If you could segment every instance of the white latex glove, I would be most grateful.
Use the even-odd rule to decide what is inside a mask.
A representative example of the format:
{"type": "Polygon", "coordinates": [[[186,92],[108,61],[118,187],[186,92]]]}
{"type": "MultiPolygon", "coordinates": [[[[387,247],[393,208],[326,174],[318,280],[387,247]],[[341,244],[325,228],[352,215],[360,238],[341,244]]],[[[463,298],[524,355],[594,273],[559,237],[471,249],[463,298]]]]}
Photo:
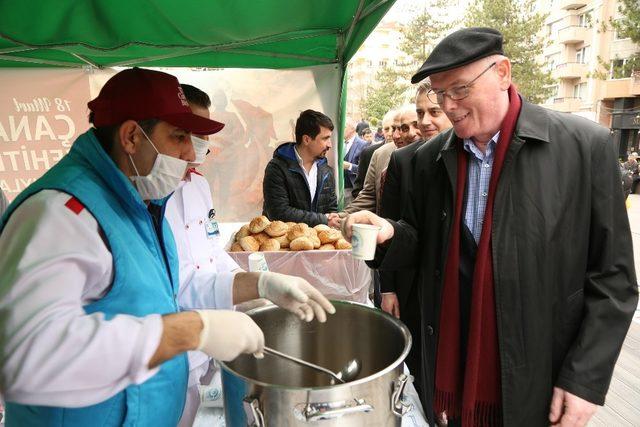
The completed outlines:
{"type": "Polygon", "coordinates": [[[270,272],[262,272],[259,278],[258,285],[258,290],[259,296],[270,300],[275,304],[295,314],[303,320],[310,322],[315,317],[321,322],[326,322],[326,312],[331,314],[335,313],[335,309],[331,303],[316,289],[305,280],[299,277],[270,272]]]}
{"type": "Polygon", "coordinates": [[[242,353],[250,353],[259,358],[263,358],[264,336],[262,331],[250,317],[244,313],[228,310],[195,310],[200,316],[204,326],[200,335],[200,341],[197,350],[202,351],[215,359],[223,361],[229,361],[234,359],[242,353]]]}

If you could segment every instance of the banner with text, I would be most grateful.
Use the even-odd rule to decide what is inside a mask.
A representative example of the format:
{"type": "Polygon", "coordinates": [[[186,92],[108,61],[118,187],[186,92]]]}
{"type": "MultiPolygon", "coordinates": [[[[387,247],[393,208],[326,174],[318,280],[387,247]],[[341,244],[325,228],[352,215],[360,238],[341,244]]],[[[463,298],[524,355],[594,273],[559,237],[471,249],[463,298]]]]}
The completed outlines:
{"type": "MultiPolygon", "coordinates": [[[[225,128],[211,138],[211,153],[199,169],[210,183],[217,220],[227,222],[246,221],[262,212],[262,184],[265,167],[279,143],[294,141],[295,122],[301,111],[308,109],[322,111],[337,123],[340,72],[335,64],[307,68],[288,70],[225,69],[205,70],[170,68],[158,69],[174,75],[183,83],[191,84],[206,92],[212,99],[211,117],[225,124],[225,128]]],[[[110,69],[93,71],[44,69],[32,70],[1,70],[0,97],[0,188],[10,200],[56,163],[67,153],[75,138],[89,128],[87,102],[97,96],[102,86],[117,70],[110,69]]],[[[330,164],[336,164],[337,154],[335,131],[333,148],[328,154],[330,164]]]]}
{"type": "Polygon", "coordinates": [[[2,75],[0,95],[0,188],[10,200],[43,174],[66,154],[77,135],[88,128],[86,103],[89,96],[89,82],[84,70],[20,69],[1,70],[2,75]]]}

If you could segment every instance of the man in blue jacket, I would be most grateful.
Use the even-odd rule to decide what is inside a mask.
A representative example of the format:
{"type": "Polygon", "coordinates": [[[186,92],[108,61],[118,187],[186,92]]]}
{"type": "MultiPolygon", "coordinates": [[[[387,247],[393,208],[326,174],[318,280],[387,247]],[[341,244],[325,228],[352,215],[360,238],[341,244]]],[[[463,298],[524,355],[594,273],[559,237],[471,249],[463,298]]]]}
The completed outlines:
{"type": "Polygon", "coordinates": [[[338,228],[337,202],[333,169],[328,165],[326,154],[332,147],[331,137],[334,127],[330,118],[322,113],[312,110],[304,110],[296,121],[295,133],[297,141],[281,144],[275,151],[272,160],[267,164],[263,185],[263,195],[264,199],[263,212],[270,220],[279,220],[287,222],[301,222],[313,226],[324,223],[338,228]]]}
{"type": "Polygon", "coordinates": [[[271,272],[219,274],[213,285],[200,288],[196,311],[180,311],[178,260],[174,239],[164,215],[167,199],[184,177],[188,163],[196,160],[190,134],[208,135],[219,131],[223,124],[193,114],[177,79],[165,73],[135,68],[119,72],[109,80],[88,106],[93,127],[75,140],[69,154],[15,199],[0,220],[0,391],[6,399],[6,426],[176,426],[184,407],[188,371],[185,351],[199,350],[216,359],[228,361],[243,353],[261,354],[264,344],[264,334],[247,314],[229,310],[207,310],[207,300],[222,299],[234,304],[262,296],[308,320],[325,318],[324,308],[332,313],[331,304],[304,280],[271,272]]]}
{"type": "Polygon", "coordinates": [[[344,152],[345,154],[343,163],[345,196],[344,205],[348,205],[352,200],[352,191],[358,172],[358,166],[361,153],[369,144],[356,133],[356,125],[352,119],[347,119],[345,127],[344,138],[344,152]]]}

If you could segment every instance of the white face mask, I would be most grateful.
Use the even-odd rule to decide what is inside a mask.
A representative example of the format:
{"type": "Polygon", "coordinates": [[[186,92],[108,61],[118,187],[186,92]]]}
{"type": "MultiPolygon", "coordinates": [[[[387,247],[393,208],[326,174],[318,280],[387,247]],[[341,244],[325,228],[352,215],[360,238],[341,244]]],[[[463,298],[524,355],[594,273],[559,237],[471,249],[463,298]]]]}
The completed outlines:
{"type": "Polygon", "coordinates": [[[191,138],[195,154],[195,160],[189,164],[196,166],[203,163],[209,149],[209,141],[192,135],[191,138]]]}
{"type": "Polygon", "coordinates": [[[157,154],[154,164],[149,174],[141,177],[130,154],[129,157],[134,169],[138,175],[129,177],[135,187],[144,201],[151,200],[161,199],[167,196],[176,190],[184,176],[188,165],[187,161],[159,153],[157,149],[141,127],[138,126],[157,154]]]}

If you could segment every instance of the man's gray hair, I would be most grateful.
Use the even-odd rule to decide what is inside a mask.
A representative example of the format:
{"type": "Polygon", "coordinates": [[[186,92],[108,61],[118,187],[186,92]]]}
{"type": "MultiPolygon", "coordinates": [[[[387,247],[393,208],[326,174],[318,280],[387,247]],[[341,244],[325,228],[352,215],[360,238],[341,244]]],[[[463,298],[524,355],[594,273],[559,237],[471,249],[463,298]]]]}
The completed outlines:
{"type": "Polygon", "coordinates": [[[416,97],[420,95],[428,92],[431,88],[430,79],[428,78],[419,83],[416,92],[416,97]]]}

